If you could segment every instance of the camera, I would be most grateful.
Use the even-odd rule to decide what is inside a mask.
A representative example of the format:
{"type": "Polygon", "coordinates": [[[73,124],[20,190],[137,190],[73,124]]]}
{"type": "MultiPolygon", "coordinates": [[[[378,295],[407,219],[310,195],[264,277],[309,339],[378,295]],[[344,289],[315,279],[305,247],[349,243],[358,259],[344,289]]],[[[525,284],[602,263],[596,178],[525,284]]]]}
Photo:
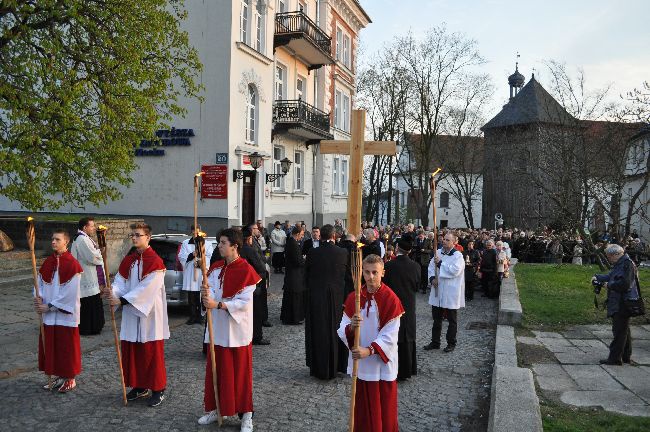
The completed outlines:
{"type": "Polygon", "coordinates": [[[600,294],[602,287],[606,284],[603,282],[601,282],[596,279],[592,279],[592,284],[594,288],[594,292],[596,295],[600,294]]]}

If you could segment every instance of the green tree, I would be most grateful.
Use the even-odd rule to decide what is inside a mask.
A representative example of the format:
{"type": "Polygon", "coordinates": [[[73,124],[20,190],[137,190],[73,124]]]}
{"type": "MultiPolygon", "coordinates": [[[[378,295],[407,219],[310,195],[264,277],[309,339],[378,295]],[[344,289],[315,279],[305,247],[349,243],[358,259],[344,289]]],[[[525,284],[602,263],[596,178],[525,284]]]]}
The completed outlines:
{"type": "Polygon", "coordinates": [[[30,209],[57,208],[69,202],[82,206],[86,203],[100,204],[120,197],[119,189],[131,182],[130,173],[134,168],[134,144],[153,136],[154,130],[185,111],[178,103],[179,97],[198,97],[201,87],[196,81],[202,67],[195,49],[190,46],[187,33],[180,28],[180,23],[187,15],[183,0],[0,0],[0,193],[30,209]]]}

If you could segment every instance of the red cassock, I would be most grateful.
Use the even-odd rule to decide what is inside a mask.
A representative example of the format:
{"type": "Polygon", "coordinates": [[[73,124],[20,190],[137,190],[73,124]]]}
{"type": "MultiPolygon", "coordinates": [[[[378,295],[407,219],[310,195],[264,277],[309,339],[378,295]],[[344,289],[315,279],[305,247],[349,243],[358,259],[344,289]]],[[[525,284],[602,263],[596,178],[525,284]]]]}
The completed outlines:
{"type": "MultiPolygon", "coordinates": [[[[210,285],[210,295],[215,301],[227,304],[228,310],[211,309],[215,337],[214,342],[220,413],[223,417],[253,411],[252,384],[252,297],[254,289],[260,278],[253,268],[243,259],[239,258],[227,265],[222,261],[214,262],[208,273],[208,281],[210,285]]],[[[212,363],[208,352],[206,365],[204,397],[204,406],[206,411],[216,410],[216,405],[212,377],[212,363]]],[[[207,333],[204,341],[210,340],[207,333]]]]}
{"type": "MultiPolygon", "coordinates": [[[[359,361],[359,376],[368,375],[372,380],[357,378],[354,417],[354,430],[358,432],[399,432],[398,419],[398,404],[396,376],[397,372],[397,336],[399,328],[399,318],[404,312],[403,306],[392,290],[383,284],[375,293],[368,293],[366,285],[361,288],[361,314],[364,319],[361,325],[361,346],[372,346],[376,352],[372,360],[368,358],[359,361]]],[[[350,321],[346,318],[353,317],[355,310],[355,295],[351,292],[344,304],[344,317],[341,323],[350,321]]],[[[354,332],[350,325],[345,325],[344,333],[349,347],[354,345],[354,332]]],[[[350,359],[349,371],[353,362],[350,359]]]]}
{"type": "Polygon", "coordinates": [[[78,327],[79,317],[79,299],[80,275],[83,271],[78,261],[67,251],[60,255],[53,254],[46,259],[39,270],[39,282],[40,294],[45,304],[50,303],[57,309],[43,314],[45,342],[44,348],[42,335],[39,336],[38,367],[47,374],[64,378],[73,378],[81,372],[81,356],[80,339],[78,327]]]}
{"type": "Polygon", "coordinates": [[[164,339],[169,338],[164,286],[164,275],[165,267],[161,258],[149,247],[141,254],[135,252],[126,256],[121,263],[113,287],[116,296],[125,298],[129,303],[123,306],[122,314],[121,337],[122,363],[126,387],[148,389],[159,391],[165,389],[167,383],[164,350],[164,339]]]}

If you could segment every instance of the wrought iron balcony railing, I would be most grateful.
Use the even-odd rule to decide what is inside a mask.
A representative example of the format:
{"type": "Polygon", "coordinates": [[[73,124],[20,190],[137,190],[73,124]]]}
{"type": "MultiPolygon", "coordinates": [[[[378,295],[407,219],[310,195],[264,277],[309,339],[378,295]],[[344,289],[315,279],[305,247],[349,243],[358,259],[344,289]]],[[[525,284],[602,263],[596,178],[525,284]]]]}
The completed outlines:
{"type": "Polygon", "coordinates": [[[276,129],[283,130],[292,129],[294,134],[296,129],[303,129],[302,133],[298,132],[297,134],[313,139],[318,138],[327,139],[331,136],[330,131],[330,115],[299,99],[297,100],[276,100],[274,104],[273,115],[273,121],[276,125],[276,129]]]}
{"type": "MultiPolygon", "coordinates": [[[[296,39],[306,39],[316,48],[321,52],[321,58],[324,54],[324,62],[323,58],[317,59],[324,64],[328,64],[333,61],[331,57],[332,43],[331,38],[321,29],[306,15],[301,11],[276,14],[275,23],[275,28],[274,47],[285,45],[291,45],[291,42],[296,39]]],[[[299,51],[302,48],[298,47],[299,51]]]]}

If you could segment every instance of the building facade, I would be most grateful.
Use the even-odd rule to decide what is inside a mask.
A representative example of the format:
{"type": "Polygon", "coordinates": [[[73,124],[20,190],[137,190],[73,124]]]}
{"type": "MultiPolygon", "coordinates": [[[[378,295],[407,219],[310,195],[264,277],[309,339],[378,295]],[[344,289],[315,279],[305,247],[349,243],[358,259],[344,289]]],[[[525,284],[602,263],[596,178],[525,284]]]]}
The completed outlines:
{"type": "MultiPolygon", "coordinates": [[[[188,32],[190,42],[197,50],[204,67],[200,79],[204,87],[203,100],[181,100],[188,112],[182,117],[174,118],[170,128],[157,131],[155,137],[145,137],[135,151],[137,169],[132,173],[133,183],[122,190],[123,198],[100,206],[70,207],[53,211],[143,217],[158,232],[187,232],[193,218],[193,175],[205,169],[197,211],[203,227],[210,232],[226,226],[247,224],[259,219],[268,224],[276,220],[305,221],[308,225],[328,223],[345,214],[347,206],[347,158],[319,155],[318,142],[323,139],[349,139],[349,122],[354,96],[358,34],[371,21],[356,0],[244,0],[218,1],[186,0],[188,16],[181,26],[188,32]],[[286,173],[282,169],[285,158],[291,163],[286,173]],[[253,168],[258,155],[262,157],[260,167],[253,168]]],[[[3,211],[25,211],[17,204],[0,198],[3,211]]]]}
{"type": "Polygon", "coordinates": [[[627,216],[629,203],[633,196],[639,193],[635,201],[633,213],[631,212],[630,230],[631,234],[634,230],[646,245],[650,242],[650,185],[646,183],[646,177],[648,174],[648,160],[650,160],[650,125],[647,125],[642,129],[631,139],[626,156],[626,179],[627,179],[621,201],[621,218],[624,222],[627,216]]]}

